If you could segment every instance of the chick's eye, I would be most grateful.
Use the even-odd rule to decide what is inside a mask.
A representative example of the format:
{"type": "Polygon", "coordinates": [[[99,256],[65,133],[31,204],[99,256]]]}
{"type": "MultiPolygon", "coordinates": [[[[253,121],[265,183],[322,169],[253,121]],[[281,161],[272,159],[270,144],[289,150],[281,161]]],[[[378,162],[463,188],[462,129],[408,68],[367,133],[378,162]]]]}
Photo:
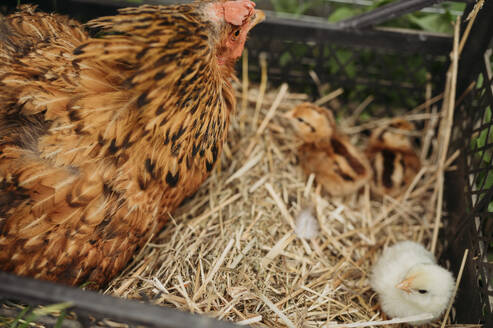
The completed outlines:
{"type": "Polygon", "coordinates": [[[299,117],[296,119],[300,122],[304,122],[304,120],[300,117],[299,117]]]}
{"type": "Polygon", "coordinates": [[[421,289],[420,289],[417,291],[421,294],[426,294],[427,292],[427,290],[421,289]]]}

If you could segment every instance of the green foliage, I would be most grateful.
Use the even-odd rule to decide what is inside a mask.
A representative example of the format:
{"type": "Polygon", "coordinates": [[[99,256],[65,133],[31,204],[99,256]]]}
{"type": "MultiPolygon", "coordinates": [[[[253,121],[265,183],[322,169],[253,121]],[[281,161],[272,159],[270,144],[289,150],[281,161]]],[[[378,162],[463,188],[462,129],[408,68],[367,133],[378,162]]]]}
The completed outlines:
{"type": "MultiPolygon", "coordinates": [[[[23,309],[15,319],[13,319],[12,323],[11,321],[9,327],[12,328],[16,328],[18,325],[22,317],[26,316],[25,315],[30,309],[31,308],[27,307],[23,309]]],[[[8,320],[10,319],[6,318],[2,318],[2,322],[1,323],[6,325],[9,324],[8,320]]]]}
{"type": "MultiPolygon", "coordinates": [[[[440,6],[444,11],[444,13],[434,13],[414,12],[392,20],[381,25],[386,26],[406,28],[442,33],[452,34],[453,32],[452,22],[455,21],[455,17],[451,12],[452,10],[457,11],[462,11],[465,7],[465,3],[445,3],[440,6]]],[[[335,4],[334,9],[328,19],[329,22],[335,22],[355,16],[382,6],[392,2],[391,0],[374,0],[372,5],[367,7],[351,6],[340,4],[335,4]]]]}
{"type": "Polygon", "coordinates": [[[422,16],[423,15],[411,14],[407,15],[407,17],[411,23],[415,24],[419,29],[431,32],[436,32],[449,34],[453,34],[453,27],[451,23],[454,19],[450,13],[446,13],[444,14],[429,14],[422,16]]]}
{"type": "Polygon", "coordinates": [[[54,328],[61,328],[63,323],[63,321],[65,318],[66,314],[65,310],[61,310],[56,322],[54,328]]]}
{"type": "MultiPolygon", "coordinates": [[[[343,74],[352,79],[356,77],[356,63],[352,60],[352,56],[353,52],[349,50],[342,49],[338,49],[335,54],[335,56],[330,56],[327,65],[331,73],[336,73],[343,74]]],[[[328,48],[326,45],[326,52],[329,52],[328,48]]]]}
{"type": "Polygon", "coordinates": [[[89,281],[88,281],[84,283],[79,286],[79,288],[83,289],[84,290],[89,286],[95,284],[95,282],[89,281]]]}
{"type": "Polygon", "coordinates": [[[358,14],[363,13],[363,10],[360,8],[352,8],[344,6],[342,6],[335,9],[328,18],[329,23],[330,22],[337,22],[342,20],[347,19],[358,14]]]}
{"type": "Polygon", "coordinates": [[[25,328],[29,327],[33,323],[35,323],[38,318],[42,316],[51,315],[58,317],[56,323],[54,327],[58,328],[62,327],[62,324],[65,317],[65,310],[73,305],[69,302],[60,303],[44,306],[39,307],[33,310],[30,306],[25,307],[15,318],[0,317],[0,325],[10,328],[25,328]]]}
{"type": "Polygon", "coordinates": [[[293,58],[291,54],[288,52],[284,52],[279,58],[279,62],[281,67],[283,67],[288,66],[290,62],[291,62],[293,58]]]}
{"type": "MultiPolygon", "coordinates": [[[[487,145],[493,144],[493,132],[489,125],[481,130],[478,135],[471,140],[471,147],[474,152],[475,158],[479,163],[479,168],[490,168],[492,164],[492,160],[493,154],[491,149],[486,149],[487,145]]],[[[478,189],[485,190],[493,187],[493,170],[489,169],[480,171],[476,180],[476,186],[478,189]]],[[[492,117],[491,106],[486,107],[482,123],[487,124],[492,121],[492,117]]],[[[488,205],[488,212],[493,212],[493,202],[488,205]]],[[[482,80],[478,80],[478,84],[482,83],[482,80]]]]}
{"type": "Polygon", "coordinates": [[[300,58],[303,58],[308,50],[308,47],[304,44],[293,43],[290,47],[290,51],[287,51],[283,53],[279,56],[279,65],[282,67],[287,67],[292,64],[296,60],[300,58]]]}
{"type": "Polygon", "coordinates": [[[301,15],[305,13],[309,9],[319,4],[320,4],[320,0],[312,0],[308,1],[298,0],[270,0],[273,7],[276,12],[280,12],[289,13],[297,15],[301,15]]]}

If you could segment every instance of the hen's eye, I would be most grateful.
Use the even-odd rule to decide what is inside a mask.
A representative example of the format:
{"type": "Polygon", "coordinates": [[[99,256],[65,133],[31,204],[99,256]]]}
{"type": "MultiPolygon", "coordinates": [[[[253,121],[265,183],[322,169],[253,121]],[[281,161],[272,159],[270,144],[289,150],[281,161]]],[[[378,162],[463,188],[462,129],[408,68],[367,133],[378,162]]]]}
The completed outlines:
{"type": "Polygon", "coordinates": [[[240,29],[237,29],[232,35],[231,37],[234,42],[238,37],[240,34],[240,29]]]}
{"type": "Polygon", "coordinates": [[[417,291],[421,294],[426,294],[427,292],[427,290],[421,289],[417,291]]]}

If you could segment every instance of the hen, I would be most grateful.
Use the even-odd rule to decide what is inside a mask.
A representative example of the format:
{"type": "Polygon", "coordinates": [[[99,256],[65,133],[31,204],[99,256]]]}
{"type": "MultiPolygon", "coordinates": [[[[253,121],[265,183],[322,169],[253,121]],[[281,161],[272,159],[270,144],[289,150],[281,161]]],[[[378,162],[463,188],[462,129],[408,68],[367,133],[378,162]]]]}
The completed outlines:
{"type": "Polygon", "coordinates": [[[116,16],[99,18],[88,23],[88,27],[101,29],[101,37],[92,38],[81,24],[62,16],[36,12],[34,7],[24,6],[20,11],[0,20],[0,132],[0,269],[18,274],[76,285],[89,280],[96,289],[117,274],[138,248],[163,227],[170,214],[185,197],[193,193],[208,175],[218,158],[227,133],[230,115],[235,107],[235,99],[230,81],[235,60],[241,55],[248,31],[264,17],[251,0],[204,2],[167,6],[145,6],[123,9],[116,16]]]}
{"type": "Polygon", "coordinates": [[[363,186],[371,178],[371,169],[364,155],[350,143],[346,136],[337,130],[335,120],[330,110],[322,108],[311,103],[302,103],[284,115],[290,119],[297,134],[304,142],[298,152],[301,166],[307,175],[314,173],[316,181],[321,184],[331,196],[343,196],[355,192],[363,186]]]}
{"type": "Polygon", "coordinates": [[[368,158],[374,171],[373,178],[371,185],[372,192],[381,196],[385,194],[396,198],[406,191],[421,168],[421,162],[415,151],[408,135],[409,132],[414,130],[414,125],[406,120],[400,118],[396,118],[386,127],[381,127],[376,129],[372,132],[366,152],[368,158]]]}

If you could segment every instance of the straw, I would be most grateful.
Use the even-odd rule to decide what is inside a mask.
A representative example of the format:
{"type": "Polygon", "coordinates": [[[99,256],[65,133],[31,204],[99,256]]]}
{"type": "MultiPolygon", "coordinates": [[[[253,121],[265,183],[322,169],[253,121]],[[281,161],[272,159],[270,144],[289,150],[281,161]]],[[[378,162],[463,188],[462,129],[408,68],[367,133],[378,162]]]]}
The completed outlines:
{"type": "Polygon", "coordinates": [[[442,111],[446,112],[440,128],[439,135],[440,152],[439,155],[439,166],[440,172],[436,183],[435,194],[438,193],[438,198],[436,208],[435,222],[431,247],[431,252],[435,254],[439,228],[441,219],[443,202],[444,167],[444,166],[448,152],[448,148],[451,135],[454,115],[457,77],[459,54],[459,48],[460,18],[458,16],[455,24],[453,49],[451,56],[452,62],[447,75],[445,94],[445,98],[442,111]]]}
{"type": "MultiPolygon", "coordinates": [[[[433,223],[422,218],[432,218],[437,212],[436,202],[429,206],[440,171],[450,169],[456,154],[447,157],[443,165],[439,165],[438,147],[430,147],[431,155],[424,159],[423,168],[406,192],[397,200],[386,197],[376,199],[367,186],[358,193],[342,198],[330,197],[318,183],[315,175],[305,175],[300,166],[298,148],[301,142],[283,116],[275,113],[286,111],[307,100],[306,95],[290,93],[287,86],[272,90],[266,88],[262,97],[258,86],[251,84],[247,89],[245,116],[232,119],[225,150],[220,157],[221,170],[212,170],[211,175],[174,215],[166,228],[142,249],[141,253],[123,274],[112,282],[107,293],[134,299],[145,298],[156,304],[195,312],[254,327],[318,327],[347,324],[386,325],[368,281],[372,266],[385,246],[403,240],[416,240],[430,248],[433,235],[433,223]],[[294,217],[306,207],[311,207],[319,225],[319,233],[312,240],[301,240],[294,235],[294,217]],[[258,122],[253,116],[258,108],[258,122]]],[[[417,112],[404,116],[415,121],[427,123],[445,116],[441,113],[417,112]]],[[[357,131],[364,125],[351,126],[354,117],[339,117],[340,125],[351,131],[357,131]]],[[[392,117],[367,120],[365,126],[380,127],[391,121],[392,117]]],[[[355,132],[349,137],[355,145],[364,146],[367,136],[355,132]]],[[[236,83],[237,93],[242,98],[243,83],[236,83]]],[[[355,107],[363,108],[369,104],[370,98],[355,107]]],[[[416,138],[423,138],[425,133],[417,133],[416,138]]]]}
{"type": "Polygon", "coordinates": [[[400,318],[395,318],[390,320],[376,321],[363,322],[359,323],[347,324],[341,324],[337,325],[329,324],[324,327],[329,328],[351,328],[372,327],[378,325],[387,325],[403,323],[407,323],[415,321],[424,320],[428,320],[433,318],[433,315],[429,313],[425,313],[416,315],[400,318]]]}
{"type": "Polygon", "coordinates": [[[466,249],[464,253],[460,268],[458,274],[454,291],[448,306],[441,325],[441,328],[444,328],[448,319],[452,307],[456,296],[458,291],[459,286],[462,278],[463,270],[464,270],[469,251],[469,249],[466,249]]]}

